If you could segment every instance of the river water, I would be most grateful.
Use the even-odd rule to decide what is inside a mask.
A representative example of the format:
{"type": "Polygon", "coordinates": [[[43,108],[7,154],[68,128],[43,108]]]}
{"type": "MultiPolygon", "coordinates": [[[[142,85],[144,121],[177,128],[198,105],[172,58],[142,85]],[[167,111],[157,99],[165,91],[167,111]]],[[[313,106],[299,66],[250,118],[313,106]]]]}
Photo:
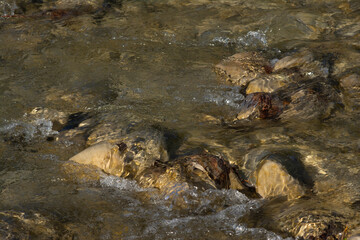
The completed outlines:
{"type": "Polygon", "coordinates": [[[234,53],[246,51],[260,51],[273,60],[285,53],[307,48],[334,59],[331,68],[332,78],[337,81],[347,74],[359,73],[360,41],[360,5],[358,1],[315,1],[310,0],[292,1],[271,0],[267,1],[204,0],[186,1],[169,0],[165,1],[65,1],[22,1],[0,0],[0,175],[0,239],[292,239],[291,225],[281,214],[288,207],[296,205],[304,214],[308,211],[328,213],[351,230],[359,228],[360,176],[360,106],[358,101],[347,103],[328,120],[311,122],[290,122],[259,120],[235,126],[219,125],[218,120],[235,116],[244,97],[239,87],[228,85],[218,80],[213,66],[234,53]],[[204,147],[220,153],[233,163],[241,164],[245,155],[254,149],[268,147],[294,149],[301,154],[305,165],[316,180],[315,196],[295,201],[253,199],[235,190],[213,190],[189,192],[185,207],[165,198],[154,189],[142,189],[136,182],[107,175],[95,169],[78,166],[70,172],[65,166],[69,158],[85,148],[84,141],[53,141],[60,134],[55,122],[48,118],[32,115],[31,111],[38,106],[68,115],[79,112],[97,115],[101,119],[110,119],[126,124],[132,121],[146,121],[160,125],[180,135],[188,147],[204,147]]]}

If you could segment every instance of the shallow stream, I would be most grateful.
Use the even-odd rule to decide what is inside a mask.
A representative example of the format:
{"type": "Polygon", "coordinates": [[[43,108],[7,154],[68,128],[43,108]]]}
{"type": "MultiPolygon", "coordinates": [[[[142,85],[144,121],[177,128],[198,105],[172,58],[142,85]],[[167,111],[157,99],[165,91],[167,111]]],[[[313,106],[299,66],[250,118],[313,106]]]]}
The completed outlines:
{"type": "Polygon", "coordinates": [[[207,0],[183,1],[130,0],[96,1],[22,1],[0,0],[0,96],[0,239],[270,239],[292,239],[291,227],[281,213],[294,206],[309,211],[327,212],[351,230],[360,228],[360,95],[351,104],[346,104],[330,117],[321,121],[301,122],[286,122],[279,120],[257,120],[236,124],[222,124],[223,120],[234,118],[244,97],[240,87],[229,85],[219,80],[214,72],[214,65],[234,53],[248,51],[260,51],[270,59],[281,58],[283,54],[305,48],[315,51],[319,55],[331,57],[331,79],[338,81],[347,74],[360,73],[360,3],[356,0],[313,1],[309,0],[294,1],[276,0],[263,1],[207,0]],[[220,154],[228,160],[241,166],[245,155],[254,149],[273,148],[291,149],[301,154],[304,165],[315,180],[314,196],[293,201],[254,199],[234,190],[213,190],[189,192],[185,207],[169,200],[154,189],[142,189],[136,182],[107,175],[98,170],[78,167],[77,171],[69,172],[64,166],[68,159],[86,147],[83,141],[55,141],[60,129],[50,119],[33,117],[30,113],[36,107],[51,109],[68,115],[81,112],[92,114],[105,121],[110,120],[124,126],[137,121],[147,121],[175,132],[182,139],[181,148],[205,148],[220,154]]]}

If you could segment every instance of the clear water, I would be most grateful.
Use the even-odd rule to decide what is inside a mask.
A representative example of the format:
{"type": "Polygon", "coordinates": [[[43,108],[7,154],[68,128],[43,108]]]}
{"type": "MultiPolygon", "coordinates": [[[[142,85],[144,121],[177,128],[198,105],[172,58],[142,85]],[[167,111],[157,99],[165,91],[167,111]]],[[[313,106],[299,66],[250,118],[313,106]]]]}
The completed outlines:
{"type": "Polygon", "coordinates": [[[228,190],[200,192],[189,192],[184,207],[163,198],[153,189],[143,189],[133,182],[105,175],[96,170],[77,166],[75,174],[66,170],[67,160],[85,147],[82,143],[47,141],[47,137],[58,134],[49,119],[32,117],[28,114],[37,106],[67,113],[96,112],[105,119],[112,118],[126,123],[137,119],[159,124],[177,132],[186,139],[184,144],[190,147],[202,146],[220,152],[232,162],[241,164],[246,153],[253,149],[271,147],[292,149],[302,154],[305,165],[319,183],[315,186],[317,194],[312,201],[301,203],[305,208],[317,202],[329,211],[335,210],[354,228],[359,225],[359,214],[353,204],[360,200],[360,148],[359,107],[338,111],[335,117],[322,122],[296,123],[276,121],[256,121],[233,127],[225,127],[207,120],[208,115],[215,119],[234,117],[244,97],[237,87],[226,85],[218,80],[213,70],[214,65],[226,57],[240,51],[262,51],[272,60],[284,53],[305,47],[323,54],[332,54],[337,56],[332,74],[336,80],[346,72],[359,71],[359,1],[238,1],[232,0],[214,1],[208,0],[186,1],[121,1],[104,10],[97,10],[103,4],[90,0],[91,8],[78,8],[70,1],[60,1],[32,4],[2,0],[0,4],[0,132],[0,237],[15,236],[21,239],[282,239],[291,236],[269,222],[285,224],[263,209],[280,209],[275,203],[249,198],[238,192],[228,190]],[[45,11],[52,9],[67,9],[67,13],[59,17],[45,11]]]}

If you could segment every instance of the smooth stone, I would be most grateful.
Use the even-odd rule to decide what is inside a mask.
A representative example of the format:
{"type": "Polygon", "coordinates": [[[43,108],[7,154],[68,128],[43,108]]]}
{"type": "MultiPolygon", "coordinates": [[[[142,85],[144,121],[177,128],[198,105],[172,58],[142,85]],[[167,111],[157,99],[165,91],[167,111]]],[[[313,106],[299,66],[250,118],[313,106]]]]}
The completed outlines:
{"type": "Polygon", "coordinates": [[[276,162],[269,160],[263,160],[263,161],[254,175],[254,178],[256,178],[256,183],[255,187],[258,194],[265,198],[282,196],[286,196],[289,200],[298,198],[304,196],[306,191],[304,187],[294,177],[290,175],[282,165],[276,162]]]}
{"type": "Polygon", "coordinates": [[[307,49],[301,49],[300,51],[288,56],[284,57],[276,62],[274,65],[273,72],[281,72],[287,69],[294,69],[303,77],[301,78],[307,79],[317,77],[327,77],[329,73],[327,66],[323,66],[319,61],[315,60],[314,54],[307,49]]]}
{"type": "Polygon", "coordinates": [[[257,193],[264,198],[286,196],[289,200],[298,198],[304,196],[307,192],[309,187],[312,187],[313,183],[302,163],[298,160],[299,154],[291,151],[283,150],[279,150],[263,149],[254,149],[245,156],[244,163],[244,169],[245,173],[248,177],[249,182],[255,187],[257,193]]]}
{"type": "MultiPolygon", "coordinates": [[[[187,193],[188,190],[196,188],[201,190],[212,189],[236,189],[251,194],[250,190],[244,186],[239,176],[234,168],[228,162],[221,158],[210,154],[204,153],[189,155],[175,159],[170,162],[154,162],[148,161],[139,162],[134,166],[134,161],[129,161],[126,156],[126,150],[125,146],[120,144],[116,145],[106,142],[102,142],[88,148],[69,159],[78,163],[98,167],[106,173],[121,177],[124,177],[136,180],[142,187],[159,189],[161,194],[167,199],[178,200],[182,201],[180,196],[187,193]]],[[[66,165],[66,171],[69,172],[69,165],[66,165]]],[[[81,171],[75,168],[75,174],[81,171]]]]}
{"type": "Polygon", "coordinates": [[[101,169],[105,172],[113,175],[120,176],[124,173],[124,162],[122,158],[121,154],[119,150],[119,146],[111,144],[107,142],[103,142],[92,146],[86,149],[72,157],[69,160],[82,164],[95,166],[101,169]]]}
{"type": "Polygon", "coordinates": [[[254,80],[249,83],[246,89],[246,94],[249,94],[257,92],[263,92],[270,93],[278,89],[287,85],[290,81],[289,79],[282,75],[272,75],[270,76],[262,77],[254,80]]]}
{"type": "Polygon", "coordinates": [[[99,167],[106,173],[122,177],[126,177],[133,178],[141,174],[146,169],[155,165],[155,162],[166,162],[169,158],[164,141],[163,136],[160,132],[154,129],[146,129],[148,130],[137,131],[123,137],[122,140],[117,140],[117,141],[110,139],[91,146],[73,157],[69,159],[82,164],[93,165],[99,167]]]}
{"type": "Polygon", "coordinates": [[[287,69],[295,67],[299,67],[307,63],[314,61],[314,57],[312,53],[310,51],[306,50],[305,50],[283,58],[276,62],[274,66],[273,71],[276,72],[281,70],[287,68],[287,69]]]}

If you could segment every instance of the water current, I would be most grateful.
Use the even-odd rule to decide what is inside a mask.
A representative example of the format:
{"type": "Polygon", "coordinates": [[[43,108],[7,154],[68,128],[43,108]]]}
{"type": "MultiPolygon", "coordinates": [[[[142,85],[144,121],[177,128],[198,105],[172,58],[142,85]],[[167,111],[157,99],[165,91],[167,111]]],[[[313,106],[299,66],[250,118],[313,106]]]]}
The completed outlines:
{"type": "Polygon", "coordinates": [[[295,1],[287,0],[249,1],[223,0],[219,1],[205,0],[182,1],[178,0],[104,0],[56,0],[52,1],[0,0],[0,239],[270,239],[295,239],[295,232],[291,217],[305,218],[309,216],[332,217],[331,222],[353,231],[360,227],[360,102],[359,85],[348,95],[338,86],[343,103],[341,107],[329,117],[320,121],[289,121],[257,119],[236,124],[227,124],[237,113],[245,96],[241,87],[228,84],[218,79],[213,67],[223,59],[238,52],[259,51],[271,60],[304,48],[332,59],[328,68],[331,80],[337,82],[349,74],[360,74],[360,3],[356,0],[333,0],[325,1],[305,0],[295,1]],[[80,113],[95,116],[100,121],[111,121],[113,128],[143,121],[165,128],[181,137],[181,149],[204,148],[222,155],[228,161],[241,167],[247,154],[265,149],[289,149],[300,154],[305,167],[315,181],[311,196],[295,200],[253,198],[235,190],[189,190],[183,197],[184,202],[179,203],[161,194],[154,188],[143,188],[135,181],[104,174],[101,170],[69,163],[69,158],[86,148],[85,141],[74,138],[61,137],[61,123],[46,115],[33,114],[36,108],[47,109],[66,119],[70,114],[80,113]]]}

